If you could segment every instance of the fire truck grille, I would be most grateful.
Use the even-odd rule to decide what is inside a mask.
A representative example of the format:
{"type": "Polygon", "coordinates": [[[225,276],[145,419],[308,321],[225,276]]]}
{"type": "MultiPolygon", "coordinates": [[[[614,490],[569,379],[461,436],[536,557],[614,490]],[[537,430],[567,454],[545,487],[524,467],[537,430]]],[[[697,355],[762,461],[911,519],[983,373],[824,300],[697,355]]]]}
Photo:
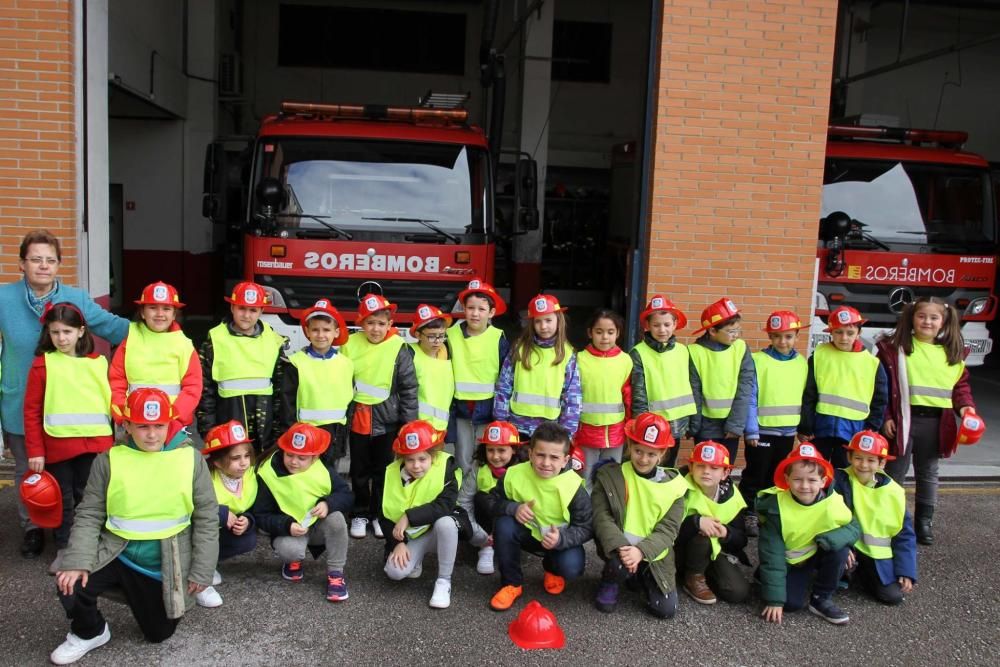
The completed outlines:
{"type": "MultiPolygon", "coordinates": [[[[831,294],[844,294],[843,303],[857,308],[872,325],[893,326],[898,318],[898,312],[894,312],[890,307],[890,297],[895,289],[907,286],[893,285],[838,284],[821,283],[819,289],[828,299],[831,294]]],[[[941,288],[919,287],[908,287],[910,298],[917,298],[922,296],[937,297],[954,304],[957,299],[986,295],[980,291],[949,287],[941,288]]],[[[831,309],[841,302],[828,301],[831,309]]]]}

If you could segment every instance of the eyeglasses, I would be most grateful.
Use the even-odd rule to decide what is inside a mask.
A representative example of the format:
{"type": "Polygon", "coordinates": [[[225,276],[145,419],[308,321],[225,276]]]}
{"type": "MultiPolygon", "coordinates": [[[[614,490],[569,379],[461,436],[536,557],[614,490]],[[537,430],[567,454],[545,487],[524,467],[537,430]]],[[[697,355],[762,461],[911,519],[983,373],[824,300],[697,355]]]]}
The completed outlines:
{"type": "Polygon", "coordinates": [[[35,256],[33,257],[29,257],[25,260],[33,265],[38,266],[44,265],[49,266],[54,266],[58,264],[59,260],[55,258],[49,257],[41,257],[35,256]]]}
{"type": "Polygon", "coordinates": [[[439,342],[443,341],[447,338],[447,334],[421,334],[430,342],[439,342]]]}

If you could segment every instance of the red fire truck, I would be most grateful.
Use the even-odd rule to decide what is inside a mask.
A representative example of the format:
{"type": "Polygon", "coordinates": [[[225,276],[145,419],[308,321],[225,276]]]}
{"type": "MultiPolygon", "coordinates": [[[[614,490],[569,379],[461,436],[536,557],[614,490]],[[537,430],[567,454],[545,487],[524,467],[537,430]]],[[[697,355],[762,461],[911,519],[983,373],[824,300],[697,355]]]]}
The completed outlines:
{"type": "Polygon", "coordinates": [[[944,298],[962,316],[964,340],[971,351],[966,363],[980,365],[993,346],[985,324],[998,313],[995,290],[998,230],[996,204],[989,165],[983,157],[960,150],[968,135],[962,132],[847,125],[829,126],[817,261],[815,312],[811,326],[810,347],[828,339],[822,319],[840,303],[857,307],[870,322],[863,331],[863,341],[870,347],[878,335],[891,329],[904,305],[923,295],[944,298]]]}

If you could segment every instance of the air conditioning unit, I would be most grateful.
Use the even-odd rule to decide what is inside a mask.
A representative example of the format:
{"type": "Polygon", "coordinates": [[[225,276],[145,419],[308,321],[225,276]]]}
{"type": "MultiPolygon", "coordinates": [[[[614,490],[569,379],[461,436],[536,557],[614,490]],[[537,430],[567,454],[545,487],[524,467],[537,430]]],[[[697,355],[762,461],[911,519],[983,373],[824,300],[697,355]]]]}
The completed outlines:
{"type": "Polygon", "coordinates": [[[239,53],[235,52],[220,53],[218,83],[218,91],[220,96],[234,97],[241,96],[243,92],[243,77],[241,59],[239,53]]]}

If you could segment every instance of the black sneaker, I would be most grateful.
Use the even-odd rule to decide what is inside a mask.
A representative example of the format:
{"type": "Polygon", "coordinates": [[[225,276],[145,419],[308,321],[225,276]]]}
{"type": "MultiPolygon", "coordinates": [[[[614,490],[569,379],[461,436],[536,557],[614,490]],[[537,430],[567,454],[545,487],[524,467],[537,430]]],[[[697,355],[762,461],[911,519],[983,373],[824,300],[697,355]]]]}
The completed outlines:
{"type": "Polygon", "coordinates": [[[41,554],[44,548],[44,532],[38,528],[33,528],[26,531],[23,536],[23,541],[20,548],[21,555],[25,558],[34,558],[41,554]]]}
{"type": "Polygon", "coordinates": [[[809,611],[814,614],[833,624],[838,625],[846,624],[850,620],[848,614],[833,603],[832,599],[828,598],[824,598],[812,597],[809,606],[809,611]]]}

